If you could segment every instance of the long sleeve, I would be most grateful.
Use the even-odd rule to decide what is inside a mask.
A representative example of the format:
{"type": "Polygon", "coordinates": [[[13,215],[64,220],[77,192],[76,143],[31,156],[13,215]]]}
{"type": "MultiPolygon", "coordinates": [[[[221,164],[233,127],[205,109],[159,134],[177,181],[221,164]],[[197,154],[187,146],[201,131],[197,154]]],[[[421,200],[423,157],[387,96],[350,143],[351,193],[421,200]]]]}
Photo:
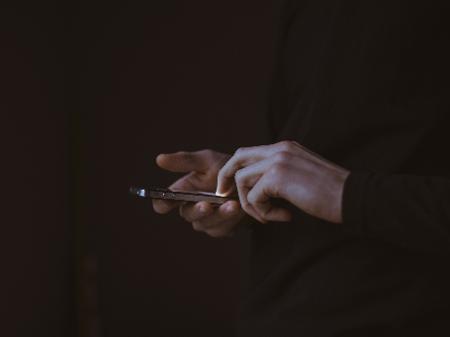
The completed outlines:
{"type": "Polygon", "coordinates": [[[343,200],[343,221],[346,228],[363,236],[381,239],[414,251],[444,254],[450,254],[450,179],[437,177],[428,177],[405,175],[391,175],[361,172],[352,172],[345,184],[343,200]]]}

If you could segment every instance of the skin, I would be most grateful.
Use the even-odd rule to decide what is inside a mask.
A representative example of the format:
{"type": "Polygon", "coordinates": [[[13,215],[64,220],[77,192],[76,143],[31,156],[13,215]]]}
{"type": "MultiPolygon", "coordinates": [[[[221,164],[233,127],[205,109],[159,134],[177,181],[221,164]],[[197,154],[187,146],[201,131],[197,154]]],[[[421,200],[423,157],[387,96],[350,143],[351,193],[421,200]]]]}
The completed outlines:
{"type": "Polygon", "coordinates": [[[185,152],[158,156],[157,163],[161,168],[174,172],[182,172],[187,174],[169,187],[178,189],[215,191],[219,195],[226,196],[237,191],[240,203],[231,201],[217,208],[207,203],[201,202],[194,205],[162,201],[153,201],[155,211],[162,214],[170,212],[173,208],[178,208],[182,217],[192,224],[194,230],[204,232],[213,237],[223,237],[231,235],[235,229],[247,214],[262,223],[291,221],[292,215],[288,210],[274,206],[271,201],[275,199],[284,199],[310,215],[334,223],[342,223],[342,197],[345,182],[350,172],[310,151],[299,144],[291,141],[284,141],[275,144],[238,149],[233,156],[207,150],[189,153],[185,152]]]}
{"type": "MultiPolygon", "coordinates": [[[[186,173],[183,177],[173,183],[169,188],[193,191],[207,191],[212,192],[216,189],[218,172],[231,156],[210,150],[205,150],[196,152],[181,152],[170,154],[162,154],[157,157],[156,162],[160,167],[171,172],[182,173],[186,173]]],[[[184,203],[161,200],[153,200],[153,209],[160,214],[167,214],[173,210],[178,209],[180,216],[190,223],[195,231],[203,232],[212,237],[218,238],[231,236],[238,225],[244,219],[246,215],[237,201],[229,201],[219,207],[210,204],[206,202],[200,202],[195,204],[189,203],[184,203]]]]}

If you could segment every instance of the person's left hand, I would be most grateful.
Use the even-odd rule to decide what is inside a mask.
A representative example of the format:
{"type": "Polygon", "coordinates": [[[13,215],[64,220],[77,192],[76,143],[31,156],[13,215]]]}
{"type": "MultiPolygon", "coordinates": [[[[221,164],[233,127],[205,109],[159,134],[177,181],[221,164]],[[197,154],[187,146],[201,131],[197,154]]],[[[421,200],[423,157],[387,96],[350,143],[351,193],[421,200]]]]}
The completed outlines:
{"type": "Polygon", "coordinates": [[[305,212],[318,218],[331,222],[342,223],[342,199],[344,184],[350,172],[343,168],[326,160],[295,142],[289,141],[284,141],[272,145],[251,147],[238,149],[220,171],[218,176],[217,195],[228,195],[237,189],[242,208],[250,215],[262,223],[270,221],[289,221],[292,215],[288,210],[274,206],[271,202],[272,197],[286,200],[305,212]]]}

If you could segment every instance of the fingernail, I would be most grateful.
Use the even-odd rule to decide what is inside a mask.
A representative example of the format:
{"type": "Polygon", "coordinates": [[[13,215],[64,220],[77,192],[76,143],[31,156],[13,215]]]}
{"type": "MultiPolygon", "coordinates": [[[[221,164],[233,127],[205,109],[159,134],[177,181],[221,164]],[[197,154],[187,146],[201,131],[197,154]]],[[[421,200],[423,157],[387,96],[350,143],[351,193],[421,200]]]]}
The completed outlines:
{"type": "Polygon", "coordinates": [[[224,191],[221,189],[217,189],[216,194],[217,196],[224,197],[228,196],[229,192],[230,191],[224,191]]]}

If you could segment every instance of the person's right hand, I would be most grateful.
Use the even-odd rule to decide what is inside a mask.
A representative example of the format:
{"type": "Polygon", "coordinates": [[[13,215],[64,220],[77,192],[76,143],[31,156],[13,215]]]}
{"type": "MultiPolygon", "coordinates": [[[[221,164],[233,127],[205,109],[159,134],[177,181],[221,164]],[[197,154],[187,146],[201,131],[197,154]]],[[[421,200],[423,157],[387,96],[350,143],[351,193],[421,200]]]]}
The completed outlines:
{"type": "MultiPolygon", "coordinates": [[[[231,156],[210,150],[203,150],[195,152],[181,152],[170,154],[162,154],[157,157],[156,161],[159,166],[168,171],[187,174],[171,185],[168,189],[173,189],[191,191],[201,191],[214,192],[216,188],[218,172],[231,156]]],[[[194,230],[204,232],[212,237],[224,237],[229,236],[233,233],[235,228],[244,217],[246,213],[241,209],[239,201],[229,201],[218,207],[206,202],[192,203],[182,203],[173,201],[161,200],[153,200],[153,206],[155,211],[160,214],[164,214],[168,213],[174,209],[178,208],[180,214],[184,219],[192,224],[194,230]]]]}

